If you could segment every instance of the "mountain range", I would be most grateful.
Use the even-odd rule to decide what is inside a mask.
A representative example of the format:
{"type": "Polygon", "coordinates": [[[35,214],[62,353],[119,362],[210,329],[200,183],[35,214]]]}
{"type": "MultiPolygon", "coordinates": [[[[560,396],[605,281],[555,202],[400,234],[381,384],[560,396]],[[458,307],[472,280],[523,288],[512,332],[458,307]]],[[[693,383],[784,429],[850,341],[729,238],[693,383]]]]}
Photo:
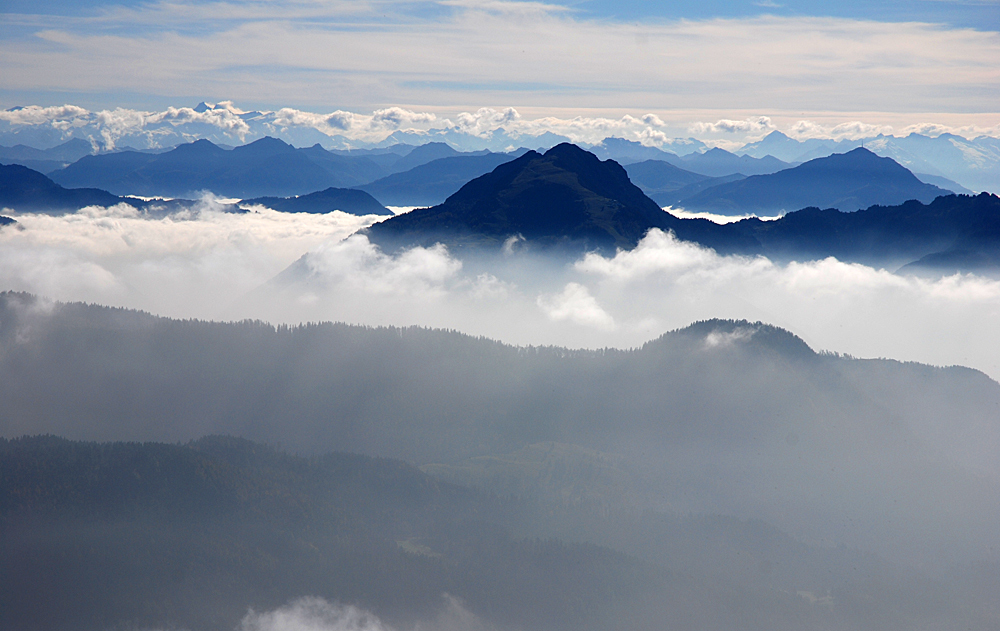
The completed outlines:
{"type": "MultiPolygon", "coordinates": [[[[914,200],[852,212],[809,207],[770,221],[751,219],[720,225],[700,219],[681,219],[663,211],[630,181],[624,169],[612,160],[604,161],[573,145],[563,144],[543,154],[530,152],[469,183],[442,204],[393,217],[363,231],[371,241],[389,250],[441,242],[454,251],[500,252],[504,244],[567,253],[574,257],[591,250],[613,253],[616,249],[631,249],[652,228],[673,232],[679,239],[696,242],[724,253],[767,256],[777,260],[813,260],[835,255],[838,259],[894,268],[914,264],[906,270],[971,271],[992,273],[1000,263],[1000,198],[986,193],[977,196],[929,195],[929,204],[914,200]]],[[[745,182],[762,182],[787,174],[774,189],[798,194],[796,184],[814,186],[819,200],[824,193],[841,194],[851,188],[835,186],[835,182],[861,183],[855,194],[870,194],[874,190],[893,199],[905,198],[896,182],[923,191],[941,192],[918,181],[907,171],[889,160],[860,149],[847,154],[820,159],[775,175],[748,178],[706,189],[704,194],[745,182]],[[873,186],[866,172],[888,172],[874,181],[885,187],[873,186]]],[[[681,182],[690,177],[679,171],[666,174],[681,182]]]]}
{"type": "MultiPolygon", "coordinates": [[[[8,208],[21,212],[36,212],[52,214],[68,214],[88,206],[108,207],[123,203],[152,215],[161,215],[188,209],[196,203],[192,200],[179,199],[165,200],[160,199],[146,200],[134,197],[119,197],[101,189],[89,188],[78,188],[68,189],[57,184],[43,174],[23,166],[15,165],[0,165],[0,208],[8,208]]],[[[236,205],[224,204],[220,207],[229,212],[242,212],[236,205]]]]}
{"type": "Polygon", "coordinates": [[[428,246],[440,241],[455,249],[498,250],[510,239],[524,239],[529,246],[575,253],[595,249],[612,252],[617,248],[631,249],[651,227],[676,231],[681,237],[701,242],[724,251],[752,247],[750,243],[723,231],[720,226],[705,220],[682,221],[666,213],[630,181],[625,170],[613,160],[603,161],[575,145],[563,143],[542,154],[531,151],[466,184],[442,204],[405,213],[374,225],[364,231],[371,241],[391,250],[417,245],[428,246]]]}
{"type": "Polygon", "coordinates": [[[736,153],[757,157],[771,155],[789,162],[801,162],[863,147],[881,156],[891,158],[930,183],[942,185],[931,178],[944,177],[972,190],[1000,192],[1000,139],[984,136],[970,140],[963,137],[947,133],[932,137],[915,133],[902,137],[882,135],[852,140],[810,139],[802,140],[793,139],[778,131],[774,131],[761,140],[744,146],[736,153]]]}
{"type": "Polygon", "coordinates": [[[515,158],[524,152],[519,151],[510,153],[487,153],[479,155],[457,155],[436,159],[357,187],[370,194],[384,204],[396,206],[428,206],[441,203],[471,180],[489,172],[498,166],[515,158]]]}
{"type": "MultiPolygon", "coordinates": [[[[647,540],[594,517],[618,516],[632,527],[643,513],[721,515],[763,521],[782,531],[867,548],[893,563],[911,566],[933,562],[996,561],[987,551],[998,542],[992,480],[1000,474],[995,457],[1000,386],[978,371],[819,354],[790,332],[758,322],[712,320],[665,334],[634,350],[580,350],[515,347],[443,330],[379,328],[330,324],[273,327],[261,322],[219,323],[172,320],[132,311],[79,304],[51,304],[23,294],[0,294],[0,436],[55,434],[76,440],[185,442],[210,434],[233,434],[312,457],[336,450],[402,460],[453,483],[543,504],[533,520],[515,519],[523,536],[587,541],[676,568],[683,542],[650,534],[647,540]],[[552,510],[579,510],[584,517],[551,519],[552,510]]],[[[754,555],[743,568],[735,554],[701,569],[737,580],[739,586],[822,593],[868,573],[811,560],[807,547],[792,545],[786,565],[774,562],[769,579],[754,555]]],[[[309,525],[311,500],[272,492],[258,486],[260,500],[288,498],[309,525]]],[[[126,463],[129,483],[174,492],[126,463]]],[[[443,550],[403,527],[390,541],[412,541],[440,554],[443,550]]],[[[232,504],[202,500],[194,493],[190,501],[218,511],[232,504]]],[[[75,487],[55,484],[50,499],[75,487]]],[[[422,517],[403,521],[416,530],[422,517]]],[[[212,479],[229,479],[207,467],[212,479]]],[[[78,486],[90,478],[69,475],[78,486]]]]}
{"type": "Polygon", "coordinates": [[[708,188],[678,201],[684,209],[728,215],[756,214],[775,215],[810,206],[833,208],[848,212],[878,204],[887,205],[899,204],[912,199],[927,202],[951,192],[920,181],[912,173],[889,158],[881,158],[866,149],[858,148],[847,153],[818,158],[797,166],[766,175],[758,175],[708,188]]]}
{"type": "MultiPolygon", "coordinates": [[[[240,111],[228,103],[201,103],[194,108],[184,108],[145,119],[141,125],[120,124],[114,117],[95,112],[75,116],[72,126],[49,119],[33,117],[11,122],[0,119],[0,145],[22,145],[44,151],[73,139],[92,146],[91,151],[112,151],[134,147],[137,151],[162,150],[203,138],[219,145],[242,145],[271,135],[300,148],[317,144],[351,156],[372,150],[405,155],[407,147],[441,142],[460,152],[481,151],[507,152],[519,147],[541,150],[571,139],[549,132],[533,135],[501,127],[487,132],[456,125],[427,131],[398,130],[379,140],[368,141],[346,137],[328,129],[326,133],[307,125],[289,125],[281,112],[240,111]],[[223,119],[228,125],[212,124],[223,119]]],[[[771,156],[791,165],[864,146],[879,155],[893,158],[926,182],[943,185],[926,178],[945,177],[972,191],[1000,191],[1000,140],[991,136],[968,138],[949,133],[923,132],[903,136],[877,135],[847,140],[824,138],[795,139],[775,130],[761,140],[730,148],[734,153],[759,158],[771,156]]],[[[708,146],[695,138],[659,138],[644,145],[634,140],[610,137],[588,147],[602,159],[610,158],[625,163],[705,152],[708,146]]],[[[46,173],[55,165],[46,157],[44,163],[25,164],[46,173]]],[[[0,148],[0,162],[9,157],[3,154],[9,147],[0,148]]],[[[743,170],[743,175],[762,174],[743,170]]],[[[345,186],[331,181],[327,186],[345,186]]],[[[65,156],[55,160],[70,161],[65,156]]]]}
{"type": "MultiPolygon", "coordinates": [[[[590,508],[518,495],[501,496],[443,482],[402,461],[340,453],[303,457],[236,437],[210,436],[182,444],[71,441],[50,436],[0,439],[0,520],[5,536],[0,542],[0,569],[17,579],[0,592],[0,626],[48,631],[177,626],[195,630],[243,628],[280,607],[287,627],[296,615],[287,609],[296,599],[303,612],[334,623],[348,603],[396,628],[442,628],[607,629],[628,620],[629,629],[681,629],[710,624],[764,631],[794,629],[795,623],[821,627],[841,618],[863,627],[874,613],[890,631],[929,617],[982,625],[989,618],[980,603],[930,607],[919,603],[935,596],[954,599],[966,585],[908,575],[883,560],[852,549],[805,545],[765,523],[722,516],[602,514],[590,508]],[[808,597],[825,598],[824,605],[811,606],[808,597]],[[836,593],[837,613],[826,605],[836,593]]],[[[587,466],[572,446],[542,442],[525,450],[559,479],[588,485],[587,466]]],[[[604,462],[590,471],[608,470],[608,455],[591,452],[604,462]]]]}

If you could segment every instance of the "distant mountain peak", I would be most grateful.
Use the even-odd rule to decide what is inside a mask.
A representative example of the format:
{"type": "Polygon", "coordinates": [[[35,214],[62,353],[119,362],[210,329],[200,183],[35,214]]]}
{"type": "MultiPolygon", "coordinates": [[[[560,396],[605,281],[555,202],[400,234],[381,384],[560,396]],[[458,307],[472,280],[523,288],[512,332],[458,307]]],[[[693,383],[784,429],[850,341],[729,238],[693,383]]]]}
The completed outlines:
{"type": "Polygon", "coordinates": [[[269,154],[295,152],[295,148],[291,145],[277,138],[266,136],[258,140],[235,148],[234,151],[256,154],[269,154]]]}

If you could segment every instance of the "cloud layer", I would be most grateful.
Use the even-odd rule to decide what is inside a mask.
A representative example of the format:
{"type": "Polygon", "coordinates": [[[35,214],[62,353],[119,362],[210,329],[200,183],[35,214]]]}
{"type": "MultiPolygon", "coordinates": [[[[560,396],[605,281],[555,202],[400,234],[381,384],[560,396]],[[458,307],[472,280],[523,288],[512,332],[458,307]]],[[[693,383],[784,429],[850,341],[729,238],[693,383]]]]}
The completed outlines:
{"type": "Polygon", "coordinates": [[[58,300],[79,300],[144,309],[167,316],[224,319],[262,318],[274,322],[333,320],[376,325],[416,325],[454,329],[518,344],[552,344],[576,347],[634,346],[693,321],[718,317],[760,320],[790,329],[814,347],[865,357],[888,357],[942,365],[965,364],[1000,378],[1000,332],[994,324],[1000,316],[1000,282],[970,275],[926,280],[832,259],[779,265],[764,258],[726,257],[653,230],[635,250],[608,257],[592,254],[570,263],[540,259],[516,251],[489,259],[459,259],[440,246],[388,256],[359,236],[340,240],[377,217],[360,218],[338,212],[327,215],[282,214],[265,209],[242,215],[220,213],[207,198],[200,211],[183,218],[147,219],[126,207],[95,209],[62,217],[19,215],[20,227],[0,229],[0,288],[28,291],[58,300]],[[271,281],[296,260],[295,271],[271,281]]]}

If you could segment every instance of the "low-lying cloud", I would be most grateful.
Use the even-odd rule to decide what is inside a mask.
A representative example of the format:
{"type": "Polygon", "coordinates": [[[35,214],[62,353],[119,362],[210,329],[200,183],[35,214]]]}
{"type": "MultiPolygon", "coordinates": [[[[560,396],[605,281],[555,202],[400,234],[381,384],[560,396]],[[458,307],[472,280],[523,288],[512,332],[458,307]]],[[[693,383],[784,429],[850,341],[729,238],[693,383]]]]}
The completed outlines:
{"type": "MultiPolygon", "coordinates": [[[[239,631],[397,631],[400,627],[389,625],[371,612],[356,606],[329,602],[322,598],[313,596],[300,598],[274,610],[260,613],[250,610],[241,621],[239,631]]],[[[411,631],[487,631],[493,627],[465,608],[457,598],[444,594],[443,606],[435,618],[427,621],[419,621],[405,627],[411,631]]]]}
{"type": "Polygon", "coordinates": [[[213,199],[208,198],[190,215],[153,219],[126,207],[92,208],[67,216],[19,215],[19,226],[0,229],[0,288],[32,292],[55,300],[84,301],[143,309],[166,316],[217,319],[257,318],[286,323],[327,320],[376,325],[415,325],[454,329],[518,344],[551,344],[575,347],[631,347],[697,320],[719,317],[764,321],[787,328],[815,347],[865,357],[887,357],[943,365],[966,364],[1000,378],[1000,333],[995,324],[1000,315],[1000,282],[970,274],[936,279],[917,278],[834,259],[780,265],[763,257],[724,256],[654,229],[634,250],[607,257],[592,253],[573,261],[545,259],[520,246],[488,258],[460,257],[443,246],[416,248],[390,256],[359,235],[347,236],[378,219],[335,212],[325,215],[279,213],[261,207],[248,214],[220,213],[213,199]],[[294,262],[294,269],[274,279],[294,262]]]}

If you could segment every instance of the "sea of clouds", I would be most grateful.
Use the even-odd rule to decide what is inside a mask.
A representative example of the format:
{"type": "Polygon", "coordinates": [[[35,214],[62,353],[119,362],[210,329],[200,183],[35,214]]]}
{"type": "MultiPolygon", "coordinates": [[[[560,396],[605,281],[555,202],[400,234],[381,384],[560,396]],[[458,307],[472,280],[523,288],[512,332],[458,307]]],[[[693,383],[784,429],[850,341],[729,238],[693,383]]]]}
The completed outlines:
{"type": "Polygon", "coordinates": [[[18,225],[0,229],[0,289],[26,291],[59,301],[81,301],[140,309],[169,317],[233,320],[251,318],[284,323],[331,320],[374,325],[415,325],[453,329],[511,343],[579,347],[632,347],[697,320],[719,318],[758,320],[784,327],[804,338],[813,348],[867,357],[885,357],[942,365],[965,364],[1000,379],[1000,328],[1000,281],[973,275],[956,275],[935,279],[913,277],[833,259],[779,264],[762,257],[725,256],[654,230],[634,250],[607,257],[592,253],[574,260],[554,260],[532,254],[515,241],[493,257],[459,258],[440,245],[389,255],[354,232],[382,218],[343,214],[290,214],[259,207],[246,214],[224,213],[219,200],[207,195],[191,212],[153,219],[123,204],[60,216],[18,214],[18,225]]]}

